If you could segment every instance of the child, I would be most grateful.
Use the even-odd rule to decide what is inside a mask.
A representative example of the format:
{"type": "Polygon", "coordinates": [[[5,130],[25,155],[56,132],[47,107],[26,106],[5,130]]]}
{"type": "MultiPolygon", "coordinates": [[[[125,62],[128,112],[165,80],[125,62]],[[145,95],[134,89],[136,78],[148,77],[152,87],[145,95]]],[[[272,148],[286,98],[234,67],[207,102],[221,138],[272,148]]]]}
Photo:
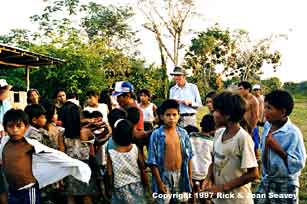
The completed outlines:
{"type": "Polygon", "coordinates": [[[191,133],[198,133],[199,131],[199,130],[196,126],[190,125],[185,126],[184,128],[187,132],[190,137],[191,133]]]}
{"type": "Polygon", "coordinates": [[[109,110],[107,105],[105,104],[98,103],[99,98],[98,94],[94,91],[89,91],[86,93],[87,101],[88,106],[84,108],[85,111],[89,111],[91,114],[94,111],[100,111],[103,116],[103,120],[106,122],[108,122],[107,118],[108,112],[109,110]]]}
{"type": "Polygon", "coordinates": [[[28,127],[28,117],[24,111],[20,110],[10,109],[4,116],[4,127],[9,136],[3,137],[0,147],[0,160],[3,164],[3,168],[9,185],[9,199],[8,204],[40,204],[40,193],[39,189],[56,182],[69,175],[71,175],[83,182],[88,182],[91,174],[89,167],[85,164],[77,160],[72,159],[65,154],[47,147],[43,145],[36,140],[24,137],[28,127]]]}
{"type": "MultiPolygon", "coordinates": [[[[179,112],[179,104],[174,100],[167,100],[162,103],[160,110],[161,118],[163,120],[163,124],[159,129],[154,130],[150,138],[150,142],[148,152],[148,157],[147,164],[151,167],[153,175],[152,185],[153,197],[156,198],[158,203],[163,203],[178,202],[182,197],[187,198],[186,193],[192,192],[192,176],[191,172],[192,162],[192,151],[190,139],[186,131],[182,128],[177,126],[180,115],[179,112]],[[173,195],[179,195],[172,198],[168,197],[164,199],[157,197],[158,193],[173,195]]],[[[184,199],[185,202],[188,199],[184,199]]]]}
{"type": "Polygon", "coordinates": [[[213,101],[217,94],[215,91],[212,91],[208,93],[205,97],[205,102],[207,107],[210,114],[213,115],[214,110],[213,107],[213,101]]]}
{"type": "Polygon", "coordinates": [[[39,104],[40,102],[40,95],[37,89],[30,89],[29,91],[28,89],[27,96],[27,103],[30,104],[39,104]]]}
{"type": "Polygon", "coordinates": [[[51,103],[46,102],[41,105],[45,108],[46,112],[46,116],[45,114],[46,119],[46,123],[45,128],[48,132],[49,137],[52,143],[54,144],[55,148],[63,152],[64,152],[65,147],[64,144],[64,135],[63,137],[64,132],[64,128],[56,125],[57,119],[58,121],[58,116],[57,114],[55,105],[51,103]]]}
{"type": "Polygon", "coordinates": [[[294,103],[292,97],[288,92],[281,90],[275,90],[265,96],[265,106],[264,113],[267,121],[264,126],[262,137],[261,149],[262,151],[262,180],[257,189],[255,203],[258,204],[267,203],[276,204],[289,203],[294,204],[299,202],[298,194],[299,190],[299,177],[303,168],[304,168],[306,160],[306,152],[301,131],[290,121],[289,116],[293,109],[294,103]],[[289,195],[289,198],[278,198],[270,197],[270,195],[289,195]],[[257,195],[263,196],[260,199],[257,195]]]}
{"type": "Polygon", "coordinates": [[[209,166],[212,162],[213,140],[214,135],[215,131],[215,125],[213,116],[209,114],[208,114],[203,117],[201,122],[200,124],[201,128],[201,132],[200,133],[196,132],[191,133],[191,138],[190,136],[192,147],[192,151],[194,152],[194,156],[192,160],[192,175],[194,192],[198,192],[203,183],[203,182],[207,175],[209,166]]]}
{"type": "Polygon", "coordinates": [[[144,170],[144,160],[140,152],[135,144],[132,144],[132,140],[133,124],[127,120],[123,119],[119,119],[114,126],[114,130],[112,136],[113,140],[117,145],[115,149],[109,149],[108,154],[107,169],[109,178],[113,178],[112,193],[112,204],[121,204],[142,203],[146,203],[145,199],[145,195],[144,188],[145,184],[142,185],[143,177],[145,175],[144,170]]]}
{"type": "MultiPolygon", "coordinates": [[[[91,140],[92,134],[90,130],[82,129],[80,127],[80,114],[78,106],[72,102],[66,102],[62,108],[61,120],[65,129],[64,133],[65,151],[66,154],[71,157],[82,161],[88,164],[89,163],[90,149],[90,143],[87,142],[91,140]]],[[[91,195],[97,194],[97,188],[92,177],[90,181],[90,185],[87,185],[77,180],[72,177],[68,177],[64,179],[65,189],[65,193],[67,196],[68,204],[76,204],[76,196],[81,196],[84,204],[91,204],[93,203],[91,195]]]]}
{"type": "Polygon", "coordinates": [[[250,186],[250,182],[258,178],[257,161],[253,149],[253,143],[252,139],[246,131],[241,127],[239,123],[245,112],[245,101],[238,95],[229,92],[225,92],[217,95],[213,102],[214,111],[213,116],[217,127],[225,127],[217,130],[214,138],[212,163],[209,168],[207,177],[203,183],[203,189],[213,194],[218,197],[214,201],[215,204],[227,203],[236,204],[253,204],[250,186]],[[229,198],[218,195],[233,195],[234,197],[229,198]]]}
{"type": "Polygon", "coordinates": [[[144,129],[145,131],[150,130],[152,130],[154,126],[155,117],[157,108],[156,105],[150,102],[151,95],[149,90],[145,89],[143,89],[139,91],[139,96],[140,102],[139,107],[142,111],[144,116],[144,129]]]}
{"type": "Polygon", "coordinates": [[[30,126],[25,134],[25,137],[29,137],[29,138],[38,140],[38,141],[47,146],[52,148],[57,149],[57,148],[56,144],[52,141],[48,134],[48,132],[44,129],[46,125],[46,111],[43,106],[42,106],[38,104],[33,104],[26,106],[25,111],[25,113],[28,115],[29,119],[30,126]]]}

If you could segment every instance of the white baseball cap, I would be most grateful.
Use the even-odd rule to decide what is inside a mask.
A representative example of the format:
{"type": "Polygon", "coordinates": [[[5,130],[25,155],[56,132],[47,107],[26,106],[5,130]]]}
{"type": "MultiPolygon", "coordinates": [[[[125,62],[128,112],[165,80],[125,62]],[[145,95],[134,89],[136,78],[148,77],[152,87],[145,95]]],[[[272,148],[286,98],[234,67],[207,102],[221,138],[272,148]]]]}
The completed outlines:
{"type": "Polygon", "coordinates": [[[124,81],[119,81],[121,82],[116,82],[115,87],[114,94],[113,92],[112,96],[117,96],[121,95],[125,93],[132,93],[134,91],[134,87],[133,86],[130,82],[124,81]]]}
{"type": "Polygon", "coordinates": [[[12,87],[13,86],[9,85],[5,79],[0,79],[0,89],[5,88],[11,89],[12,87]]]}
{"type": "Polygon", "coordinates": [[[259,84],[254,84],[256,85],[253,85],[252,89],[255,90],[255,89],[259,89],[260,91],[261,87],[259,84]]]}

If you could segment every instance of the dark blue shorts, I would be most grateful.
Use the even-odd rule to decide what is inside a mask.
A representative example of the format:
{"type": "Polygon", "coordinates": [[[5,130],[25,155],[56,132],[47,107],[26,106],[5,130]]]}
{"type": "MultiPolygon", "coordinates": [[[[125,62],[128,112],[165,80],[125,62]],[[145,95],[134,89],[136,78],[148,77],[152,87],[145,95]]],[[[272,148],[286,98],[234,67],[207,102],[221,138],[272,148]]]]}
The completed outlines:
{"type": "Polygon", "coordinates": [[[35,185],[29,188],[21,190],[17,190],[11,189],[9,188],[8,200],[8,204],[40,204],[40,193],[38,184],[36,183],[35,185]]]}

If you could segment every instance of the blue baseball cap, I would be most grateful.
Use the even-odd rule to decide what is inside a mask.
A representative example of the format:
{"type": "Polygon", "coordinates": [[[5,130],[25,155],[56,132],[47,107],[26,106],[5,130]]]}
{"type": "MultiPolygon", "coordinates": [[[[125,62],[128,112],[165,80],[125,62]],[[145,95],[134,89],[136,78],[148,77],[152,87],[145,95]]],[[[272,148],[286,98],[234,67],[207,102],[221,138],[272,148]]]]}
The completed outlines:
{"type": "Polygon", "coordinates": [[[119,96],[125,93],[132,93],[134,91],[134,87],[133,86],[130,82],[124,81],[119,81],[121,82],[116,82],[115,85],[115,89],[113,93],[112,92],[112,96],[119,96]]]}

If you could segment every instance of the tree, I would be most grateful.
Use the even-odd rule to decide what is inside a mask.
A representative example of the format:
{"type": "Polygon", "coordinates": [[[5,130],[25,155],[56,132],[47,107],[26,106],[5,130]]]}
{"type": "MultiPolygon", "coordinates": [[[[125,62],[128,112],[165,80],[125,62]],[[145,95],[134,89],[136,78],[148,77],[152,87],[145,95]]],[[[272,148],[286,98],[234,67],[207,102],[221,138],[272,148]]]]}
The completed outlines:
{"type": "Polygon", "coordinates": [[[167,67],[166,65],[169,58],[173,65],[179,65],[179,51],[185,46],[182,42],[182,38],[187,30],[187,22],[192,15],[192,11],[194,6],[193,0],[159,0],[161,1],[153,0],[138,0],[138,7],[145,17],[146,23],[142,26],[146,29],[153,33],[158,45],[160,53],[162,74],[164,78],[162,79],[164,82],[164,96],[167,97],[168,89],[169,82],[167,76],[167,67]],[[172,45],[170,48],[168,45],[169,41],[172,45]]]}
{"type": "Polygon", "coordinates": [[[261,79],[261,83],[263,88],[262,88],[265,93],[268,93],[272,91],[273,90],[280,89],[282,87],[282,83],[279,78],[275,77],[273,77],[268,79],[262,80],[261,79]]]}
{"type": "Polygon", "coordinates": [[[224,74],[228,77],[239,76],[241,80],[247,81],[258,80],[260,79],[260,75],[263,74],[261,69],[265,63],[270,64],[274,72],[280,66],[281,62],[281,54],[278,50],[272,51],[271,48],[272,40],[280,36],[273,36],[259,40],[260,41],[250,40],[249,33],[243,30],[238,30],[233,33],[233,37],[236,45],[233,50],[225,66],[224,74]]]}
{"type": "Polygon", "coordinates": [[[108,6],[108,7],[92,2],[88,4],[81,7],[86,12],[86,16],[82,18],[81,23],[82,27],[84,28],[88,35],[89,39],[94,40],[96,36],[103,38],[109,46],[115,47],[124,44],[120,43],[123,39],[126,45],[128,40],[131,46],[132,40],[137,41],[137,39],[134,39],[135,33],[131,29],[127,22],[134,14],[131,7],[122,7],[108,6]]]}
{"type": "Polygon", "coordinates": [[[185,58],[185,63],[184,67],[188,68],[192,68],[194,77],[196,78],[195,81],[198,81],[198,85],[200,88],[205,90],[205,93],[213,89],[217,90],[223,88],[223,84],[220,83],[218,87],[216,81],[219,80],[220,82],[221,75],[216,74],[216,66],[220,64],[226,64],[229,56],[235,45],[235,42],[231,38],[230,31],[226,30],[222,30],[217,24],[204,32],[200,32],[197,36],[192,39],[191,45],[186,53],[185,58]]]}
{"type": "Polygon", "coordinates": [[[185,56],[185,67],[191,67],[195,76],[199,79],[195,81],[202,81],[201,87],[208,91],[211,89],[221,89],[223,86],[221,82],[219,87],[215,84],[217,79],[220,83],[222,78],[227,84],[242,80],[253,81],[260,81],[260,75],[262,74],[261,69],[264,63],[272,64],[273,69],[276,69],[280,64],[281,54],[277,51],[271,52],[270,48],[273,37],[269,38],[263,39],[254,43],[250,40],[249,35],[245,30],[237,30],[231,31],[227,29],[223,29],[218,25],[214,25],[213,27],[209,28],[205,31],[199,33],[196,37],[192,39],[192,44],[189,48],[185,56]],[[223,68],[220,72],[217,72],[217,67],[223,68]]]}

